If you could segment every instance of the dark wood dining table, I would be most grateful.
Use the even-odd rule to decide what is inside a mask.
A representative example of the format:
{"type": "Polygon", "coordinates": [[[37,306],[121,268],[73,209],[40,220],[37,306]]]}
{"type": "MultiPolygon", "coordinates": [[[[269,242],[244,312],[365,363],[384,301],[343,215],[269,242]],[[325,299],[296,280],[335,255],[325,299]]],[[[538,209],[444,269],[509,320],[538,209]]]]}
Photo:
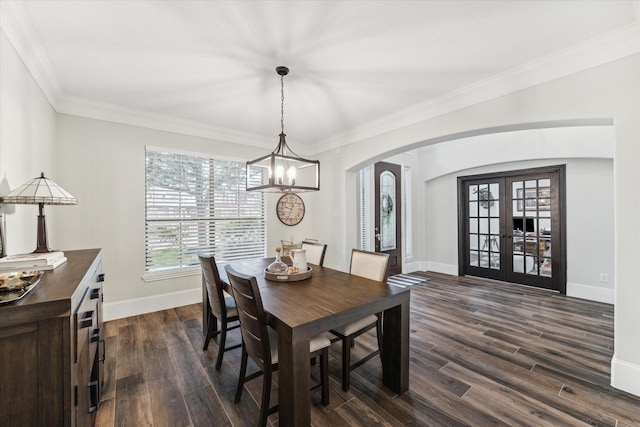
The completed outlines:
{"type": "MultiPolygon", "coordinates": [[[[258,282],[264,307],[269,317],[268,324],[278,332],[279,367],[278,372],[279,426],[310,426],[310,383],[309,338],[371,314],[383,312],[383,336],[382,347],[383,384],[398,394],[408,391],[409,377],[409,329],[410,287],[402,288],[371,280],[333,269],[309,264],[312,269],[312,277],[302,281],[271,281],[264,278],[264,271],[274,258],[264,258],[230,262],[231,266],[238,272],[255,276],[258,282]]],[[[204,331],[206,331],[210,311],[206,296],[206,289],[203,285],[203,309],[204,331]]],[[[221,264],[219,268],[221,278],[228,284],[226,273],[221,264]]]]}

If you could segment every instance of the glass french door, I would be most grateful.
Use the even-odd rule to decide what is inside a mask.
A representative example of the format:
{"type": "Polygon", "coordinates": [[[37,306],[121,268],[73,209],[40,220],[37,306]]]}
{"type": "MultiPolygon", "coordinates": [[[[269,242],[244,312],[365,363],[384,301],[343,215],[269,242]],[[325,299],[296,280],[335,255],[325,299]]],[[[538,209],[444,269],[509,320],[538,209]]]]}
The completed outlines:
{"type": "Polygon", "coordinates": [[[466,234],[468,242],[468,247],[465,252],[467,258],[466,265],[467,274],[497,279],[503,279],[504,264],[502,251],[503,241],[503,212],[501,200],[504,189],[504,179],[481,179],[465,183],[465,192],[467,196],[466,207],[466,234]]]}
{"type": "Polygon", "coordinates": [[[564,167],[530,169],[520,174],[516,172],[459,178],[460,212],[459,266],[461,274],[477,276],[535,286],[564,292],[566,287],[564,232],[564,167]]]}

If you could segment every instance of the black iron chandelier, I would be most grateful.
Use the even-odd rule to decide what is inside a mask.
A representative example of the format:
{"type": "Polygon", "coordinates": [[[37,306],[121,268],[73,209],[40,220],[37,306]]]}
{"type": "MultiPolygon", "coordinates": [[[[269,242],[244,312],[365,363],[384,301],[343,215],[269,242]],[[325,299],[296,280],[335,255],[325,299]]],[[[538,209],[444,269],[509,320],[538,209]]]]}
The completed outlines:
{"type": "Polygon", "coordinates": [[[284,78],[289,72],[289,68],[280,65],[275,69],[281,79],[281,130],[279,142],[274,151],[268,155],[246,162],[246,191],[276,192],[298,192],[319,191],[319,182],[320,164],[318,160],[310,160],[302,158],[290,149],[286,142],[284,130],[284,78]]]}

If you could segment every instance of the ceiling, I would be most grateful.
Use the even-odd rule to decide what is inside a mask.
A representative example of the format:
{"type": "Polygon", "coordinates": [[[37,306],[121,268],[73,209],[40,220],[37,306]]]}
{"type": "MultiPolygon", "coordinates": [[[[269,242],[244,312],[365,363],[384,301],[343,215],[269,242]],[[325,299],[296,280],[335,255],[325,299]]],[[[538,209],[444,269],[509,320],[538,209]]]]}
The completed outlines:
{"type": "Polygon", "coordinates": [[[565,54],[593,41],[638,25],[638,1],[128,1],[2,1],[3,30],[10,27],[22,42],[19,52],[57,111],[274,148],[280,131],[280,79],[274,68],[282,64],[292,69],[285,79],[285,132],[294,151],[317,152],[334,144],[352,143],[358,130],[375,128],[382,131],[403,124],[402,115],[443,100],[472,86],[504,79],[514,80],[514,72],[565,54]]]}

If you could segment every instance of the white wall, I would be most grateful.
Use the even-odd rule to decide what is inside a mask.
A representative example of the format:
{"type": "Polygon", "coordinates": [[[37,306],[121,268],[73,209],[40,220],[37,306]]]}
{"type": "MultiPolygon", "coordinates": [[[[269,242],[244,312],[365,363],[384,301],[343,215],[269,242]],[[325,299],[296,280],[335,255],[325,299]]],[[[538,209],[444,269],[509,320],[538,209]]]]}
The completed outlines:
{"type": "MultiPolygon", "coordinates": [[[[56,242],[63,249],[103,248],[103,268],[107,277],[105,288],[105,318],[110,319],[200,301],[200,275],[145,282],[141,277],[145,272],[145,201],[145,145],[211,155],[245,161],[260,154],[253,148],[217,141],[68,115],[59,115],[57,119],[56,148],[64,161],[58,175],[61,181],[68,182],[67,189],[78,198],[78,205],[65,211],[65,215],[58,218],[57,227],[63,231],[56,242]]],[[[269,200],[268,231],[274,227],[273,201],[269,200]]]]}
{"type": "MultiPolygon", "coordinates": [[[[581,120],[600,120],[604,123],[613,123],[615,131],[614,167],[615,268],[615,354],[612,364],[612,385],[640,396],[640,342],[637,338],[637,328],[640,323],[640,312],[637,308],[640,301],[640,270],[637,266],[640,259],[640,230],[637,226],[637,216],[640,211],[640,192],[635,188],[640,177],[640,77],[640,55],[634,55],[502,96],[410,125],[398,130],[366,138],[359,142],[342,147],[339,161],[334,151],[323,153],[319,158],[324,165],[331,164],[333,185],[330,193],[321,192],[318,216],[326,216],[330,213],[325,206],[331,206],[334,223],[332,245],[344,248],[354,247],[357,242],[357,210],[354,196],[357,190],[355,174],[360,167],[403,151],[432,143],[455,139],[457,135],[492,133],[496,129],[524,129],[557,126],[559,120],[569,124],[581,120]]],[[[329,265],[345,265],[346,255],[344,250],[340,258],[331,258],[329,265]]]]}
{"type": "MultiPolygon", "coordinates": [[[[33,79],[8,40],[5,34],[1,31],[0,39],[0,195],[4,195],[26,182],[39,176],[42,172],[65,189],[71,182],[61,178],[58,173],[60,168],[56,167],[59,152],[54,148],[55,112],[33,79]]],[[[4,214],[5,226],[6,248],[8,254],[31,252],[36,248],[38,205],[0,205],[0,211],[4,214]]],[[[61,206],[51,206],[44,208],[49,229],[49,242],[52,247],[60,245],[56,237],[60,234],[54,225],[55,218],[60,214],[64,214],[73,207],[61,206]]]]}

